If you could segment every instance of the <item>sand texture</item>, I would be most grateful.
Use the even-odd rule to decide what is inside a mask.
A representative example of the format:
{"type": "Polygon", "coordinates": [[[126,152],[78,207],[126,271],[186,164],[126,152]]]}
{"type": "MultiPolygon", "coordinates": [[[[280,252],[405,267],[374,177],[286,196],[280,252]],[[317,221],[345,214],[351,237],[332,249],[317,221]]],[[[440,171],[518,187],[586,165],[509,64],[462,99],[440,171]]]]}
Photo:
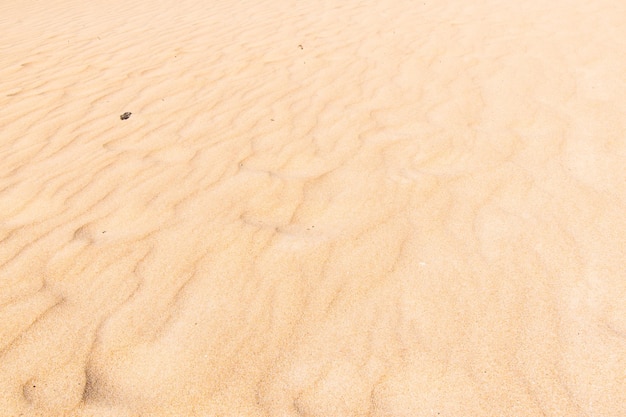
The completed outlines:
{"type": "Polygon", "coordinates": [[[626,2],[617,0],[264,1],[148,1],[8,0],[0,8],[0,417],[249,417],[537,417],[625,417],[626,408],[626,2]]]}

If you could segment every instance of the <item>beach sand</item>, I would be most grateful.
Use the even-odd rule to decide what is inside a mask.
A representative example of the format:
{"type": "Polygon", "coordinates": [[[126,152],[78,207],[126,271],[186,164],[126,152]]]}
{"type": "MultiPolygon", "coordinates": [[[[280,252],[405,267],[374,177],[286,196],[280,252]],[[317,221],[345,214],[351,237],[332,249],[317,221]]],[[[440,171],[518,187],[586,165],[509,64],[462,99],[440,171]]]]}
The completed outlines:
{"type": "Polygon", "coordinates": [[[626,405],[626,3],[619,1],[326,1],[126,1],[32,0],[0,4],[0,394],[0,417],[263,416],[297,417],[546,416],[624,417],[626,405]]]}

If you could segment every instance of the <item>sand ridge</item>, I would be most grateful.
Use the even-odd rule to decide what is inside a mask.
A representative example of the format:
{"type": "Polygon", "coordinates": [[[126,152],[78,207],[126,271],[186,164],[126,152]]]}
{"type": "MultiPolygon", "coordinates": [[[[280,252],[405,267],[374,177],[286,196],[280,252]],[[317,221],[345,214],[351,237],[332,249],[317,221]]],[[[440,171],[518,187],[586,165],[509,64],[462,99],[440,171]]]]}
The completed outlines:
{"type": "Polygon", "coordinates": [[[626,255],[626,109],[624,5],[616,1],[499,2],[444,1],[342,2],[239,1],[109,2],[57,1],[2,4],[0,85],[0,416],[537,416],[623,416],[626,402],[626,277],[623,266],[626,255]]]}

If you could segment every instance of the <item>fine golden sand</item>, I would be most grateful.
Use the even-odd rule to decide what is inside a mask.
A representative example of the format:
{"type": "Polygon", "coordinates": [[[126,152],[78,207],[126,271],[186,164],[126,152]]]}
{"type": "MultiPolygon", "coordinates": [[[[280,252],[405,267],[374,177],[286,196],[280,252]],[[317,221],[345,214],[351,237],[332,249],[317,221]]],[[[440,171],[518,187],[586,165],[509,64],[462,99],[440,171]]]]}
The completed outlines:
{"type": "Polygon", "coordinates": [[[169,416],[282,417],[563,416],[626,417],[626,2],[616,0],[266,1],[130,1],[3,1],[0,11],[0,417],[60,416],[93,417],[169,416]]]}

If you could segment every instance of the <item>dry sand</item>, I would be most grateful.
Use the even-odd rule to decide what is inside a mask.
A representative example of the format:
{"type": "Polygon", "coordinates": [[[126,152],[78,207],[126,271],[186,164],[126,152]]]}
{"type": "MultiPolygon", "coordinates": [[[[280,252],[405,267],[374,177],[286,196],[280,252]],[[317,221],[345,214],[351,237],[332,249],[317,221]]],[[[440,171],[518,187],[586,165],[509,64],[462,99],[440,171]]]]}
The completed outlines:
{"type": "Polygon", "coordinates": [[[626,4],[622,1],[457,1],[123,1],[4,1],[1,6],[0,127],[0,417],[35,416],[123,417],[142,416],[418,417],[423,416],[626,416],[626,4]]]}

